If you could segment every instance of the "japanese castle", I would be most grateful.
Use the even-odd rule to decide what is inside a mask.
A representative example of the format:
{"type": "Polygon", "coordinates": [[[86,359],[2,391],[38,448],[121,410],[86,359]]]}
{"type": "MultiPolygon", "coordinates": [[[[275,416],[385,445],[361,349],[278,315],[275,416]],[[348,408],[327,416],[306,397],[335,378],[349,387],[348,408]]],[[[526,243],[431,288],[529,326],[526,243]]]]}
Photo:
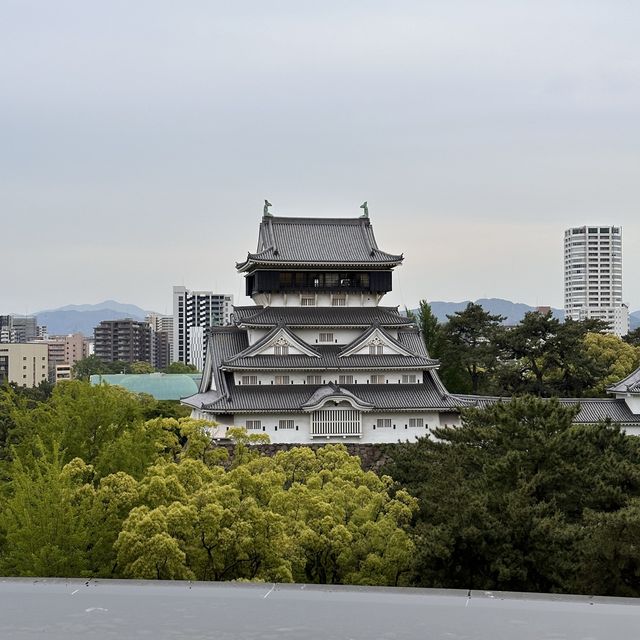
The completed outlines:
{"type": "MultiPolygon", "coordinates": [[[[229,426],[245,427],[250,432],[266,433],[273,443],[351,442],[380,443],[413,440],[442,425],[458,425],[462,408],[496,402],[502,399],[449,394],[437,375],[438,361],[429,357],[417,325],[394,307],[380,305],[383,296],[392,289],[393,270],[403,262],[403,256],[385,252],[378,247],[365,203],[365,215],[354,218],[307,218],[271,216],[267,202],[259,230],[257,251],[235,266],[245,276],[246,292],[255,305],[234,307],[231,326],[210,328],[200,392],[181,401],[192,408],[192,416],[218,422],[215,437],[224,438],[229,426]]],[[[593,422],[606,417],[640,431],[640,369],[633,378],[635,393],[619,386],[611,389],[616,399],[562,399],[566,403],[581,404],[576,422],[593,422]]]]}

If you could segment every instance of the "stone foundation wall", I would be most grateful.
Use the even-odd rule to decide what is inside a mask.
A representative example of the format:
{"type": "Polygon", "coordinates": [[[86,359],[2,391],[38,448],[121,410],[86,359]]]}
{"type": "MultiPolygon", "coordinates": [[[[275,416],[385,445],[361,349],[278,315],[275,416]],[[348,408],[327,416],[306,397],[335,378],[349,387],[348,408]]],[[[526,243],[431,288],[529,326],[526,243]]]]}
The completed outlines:
{"type": "MultiPolygon", "coordinates": [[[[347,449],[349,454],[360,457],[363,469],[378,472],[390,459],[388,454],[389,448],[395,446],[391,444],[373,444],[345,443],[344,445],[347,449]]],[[[295,447],[306,447],[315,451],[327,445],[324,444],[312,444],[308,445],[289,443],[281,443],[277,444],[251,445],[251,448],[259,451],[264,455],[271,457],[281,451],[287,451],[295,447]]],[[[234,445],[229,443],[219,443],[217,446],[226,448],[229,454],[229,460],[231,461],[233,457],[234,445]]]]}

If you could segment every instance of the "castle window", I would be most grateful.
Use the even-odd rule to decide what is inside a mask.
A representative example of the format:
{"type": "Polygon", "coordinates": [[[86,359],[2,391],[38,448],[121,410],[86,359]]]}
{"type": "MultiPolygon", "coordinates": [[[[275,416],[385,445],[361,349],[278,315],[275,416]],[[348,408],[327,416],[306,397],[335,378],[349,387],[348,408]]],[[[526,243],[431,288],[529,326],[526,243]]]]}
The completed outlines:
{"type": "Polygon", "coordinates": [[[325,342],[333,343],[334,339],[334,334],[332,333],[320,333],[319,336],[319,342],[325,342]]]}
{"type": "Polygon", "coordinates": [[[385,383],[385,379],[384,375],[376,374],[372,374],[370,377],[370,383],[373,384],[383,384],[385,383]]]}
{"type": "Polygon", "coordinates": [[[342,294],[343,295],[337,294],[339,295],[333,295],[332,298],[332,306],[336,307],[341,306],[346,306],[346,295],[342,294]]]}
{"type": "Polygon", "coordinates": [[[245,426],[247,430],[260,430],[262,429],[261,420],[247,420],[245,426]]]}
{"type": "Polygon", "coordinates": [[[274,355],[282,356],[289,355],[289,346],[287,345],[275,345],[274,348],[274,355]]]}
{"type": "Polygon", "coordinates": [[[316,305],[315,296],[302,296],[301,299],[301,306],[314,306],[316,305]]]}
{"type": "Polygon", "coordinates": [[[389,418],[378,418],[376,424],[377,428],[391,428],[392,424],[391,419],[389,418]]]}
{"type": "Polygon", "coordinates": [[[292,419],[280,419],[279,422],[278,428],[281,429],[294,429],[295,427],[295,421],[292,419]]]}
{"type": "Polygon", "coordinates": [[[403,374],[402,377],[402,383],[405,384],[411,384],[416,383],[416,374],[403,374]]]}
{"type": "Polygon", "coordinates": [[[275,384],[278,385],[286,385],[290,383],[290,379],[288,375],[276,375],[275,378],[275,384]]]}
{"type": "Polygon", "coordinates": [[[384,346],[381,344],[373,344],[369,345],[369,354],[372,355],[382,355],[384,352],[384,346]]]}
{"type": "Polygon", "coordinates": [[[314,385],[318,385],[322,384],[322,379],[320,375],[308,375],[307,378],[307,384],[314,385]]]}
{"type": "Polygon", "coordinates": [[[418,427],[421,428],[424,426],[424,419],[422,418],[410,418],[409,421],[409,427],[414,428],[418,427]]]}
{"type": "Polygon", "coordinates": [[[340,375],[339,378],[339,384],[353,384],[353,379],[354,381],[353,375],[340,375]]]}
{"type": "Polygon", "coordinates": [[[256,385],[258,384],[258,380],[257,375],[243,375],[241,381],[242,385],[256,385]]]}

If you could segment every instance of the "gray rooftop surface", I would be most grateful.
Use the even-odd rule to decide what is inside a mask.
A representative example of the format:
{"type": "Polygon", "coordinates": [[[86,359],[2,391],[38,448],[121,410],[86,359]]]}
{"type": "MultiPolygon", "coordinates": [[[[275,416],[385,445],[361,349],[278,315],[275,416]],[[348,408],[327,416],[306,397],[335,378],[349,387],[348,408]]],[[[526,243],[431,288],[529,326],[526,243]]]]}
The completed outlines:
{"type": "MultiPolygon", "coordinates": [[[[573,422],[577,424],[593,424],[607,419],[614,423],[640,425],[640,416],[633,413],[623,399],[601,398],[558,398],[559,404],[581,407],[573,422]]],[[[508,402],[512,399],[508,397],[485,396],[454,394],[457,398],[472,403],[478,408],[483,408],[499,402],[508,402]]]]}
{"type": "Polygon", "coordinates": [[[254,327],[271,327],[281,323],[291,327],[367,327],[377,322],[384,327],[399,327],[413,324],[412,320],[399,314],[397,307],[268,307],[255,306],[251,307],[234,307],[234,319],[239,325],[254,327]]]}
{"type": "MultiPolygon", "coordinates": [[[[185,398],[184,402],[193,406],[202,402],[202,408],[217,413],[252,412],[258,411],[299,412],[301,407],[309,402],[310,398],[318,389],[319,385],[281,385],[235,386],[231,381],[227,381],[228,394],[224,395],[218,392],[201,393],[191,398],[185,398]]],[[[451,395],[440,393],[429,374],[428,373],[424,383],[414,384],[373,384],[339,385],[364,402],[382,410],[409,411],[432,410],[446,411],[470,405],[471,403],[451,395]]]]}
{"type": "Polygon", "coordinates": [[[319,640],[340,639],[363,640],[381,639],[392,640],[541,640],[637,640],[640,627],[640,601],[633,599],[472,591],[270,584],[40,579],[5,579],[0,582],[0,639],[27,640],[43,638],[50,640],[127,640],[131,638],[175,639],[188,640],[211,638],[218,640],[319,640]]]}
{"type": "Polygon", "coordinates": [[[392,266],[402,263],[402,255],[392,255],[380,250],[377,245],[369,218],[297,218],[265,216],[260,225],[257,252],[249,253],[246,261],[237,264],[237,269],[244,270],[250,263],[279,264],[368,265],[368,264],[392,266]]]}

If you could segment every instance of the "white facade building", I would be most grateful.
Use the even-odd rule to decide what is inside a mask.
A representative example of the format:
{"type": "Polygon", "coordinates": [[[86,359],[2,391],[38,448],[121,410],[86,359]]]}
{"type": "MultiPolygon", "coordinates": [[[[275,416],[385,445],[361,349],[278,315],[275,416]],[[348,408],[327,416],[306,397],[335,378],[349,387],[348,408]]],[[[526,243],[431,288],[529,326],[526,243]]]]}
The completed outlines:
{"type": "Polygon", "coordinates": [[[219,422],[218,436],[223,438],[228,426],[244,426],[250,432],[268,433],[271,442],[392,442],[415,439],[444,424],[458,424],[460,407],[473,405],[473,401],[456,398],[446,391],[436,374],[437,362],[428,356],[420,332],[411,320],[399,314],[397,308],[379,306],[383,295],[392,289],[392,271],[404,258],[378,249],[369,217],[340,219],[284,218],[265,215],[259,228],[258,251],[236,266],[245,275],[247,292],[257,305],[235,308],[231,326],[212,328],[208,340],[207,358],[199,393],[182,401],[193,407],[193,415],[219,422]]]}
{"type": "Polygon", "coordinates": [[[192,364],[202,371],[206,350],[206,344],[204,336],[211,326],[223,326],[229,324],[233,307],[233,296],[229,294],[217,294],[211,291],[191,291],[183,286],[173,286],[173,320],[171,361],[192,364]]]}
{"type": "Polygon", "coordinates": [[[622,279],[622,228],[618,226],[584,226],[566,229],[564,242],[565,254],[564,264],[565,304],[565,318],[580,320],[591,318],[603,320],[609,324],[611,332],[619,336],[627,335],[629,329],[628,308],[623,302],[622,279]]]}

